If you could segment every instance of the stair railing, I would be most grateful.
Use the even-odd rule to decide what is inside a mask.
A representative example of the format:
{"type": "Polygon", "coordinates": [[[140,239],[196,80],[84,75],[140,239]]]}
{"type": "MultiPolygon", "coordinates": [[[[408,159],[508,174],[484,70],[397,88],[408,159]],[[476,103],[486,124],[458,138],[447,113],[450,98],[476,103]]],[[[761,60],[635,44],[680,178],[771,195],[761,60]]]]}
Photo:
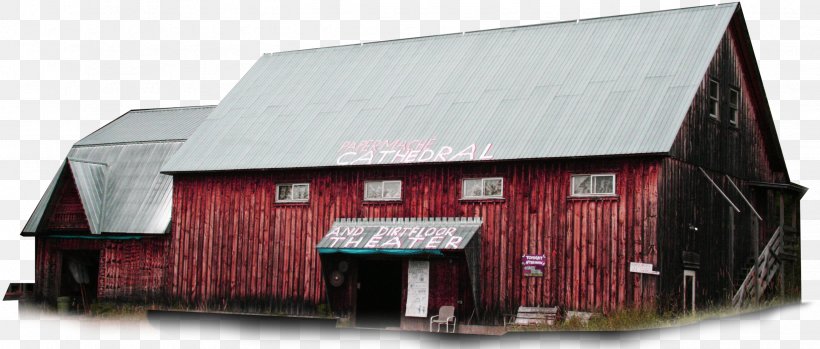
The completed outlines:
{"type": "Polygon", "coordinates": [[[755,264],[746,276],[740,287],[733,297],[732,302],[733,306],[737,308],[744,307],[750,304],[750,302],[758,303],[769,285],[780,268],[781,264],[779,257],[783,249],[783,231],[782,227],[778,227],[769,241],[766,246],[756,260],[755,264]]]}

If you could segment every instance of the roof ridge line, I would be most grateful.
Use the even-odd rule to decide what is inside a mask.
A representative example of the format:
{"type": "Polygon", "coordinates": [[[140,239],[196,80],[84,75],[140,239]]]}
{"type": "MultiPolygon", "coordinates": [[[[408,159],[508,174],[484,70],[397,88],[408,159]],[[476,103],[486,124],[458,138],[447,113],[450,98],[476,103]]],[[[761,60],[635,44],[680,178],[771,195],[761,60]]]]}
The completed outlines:
{"type": "Polygon", "coordinates": [[[91,164],[100,165],[107,167],[110,165],[107,163],[96,161],[86,160],[69,157],[66,157],[66,161],[67,160],[70,162],[78,162],[91,164]]]}
{"type": "Polygon", "coordinates": [[[719,7],[736,6],[740,3],[736,1],[735,2],[711,4],[667,9],[642,12],[638,12],[598,17],[593,17],[528,24],[515,26],[480,29],[468,31],[462,31],[450,33],[442,33],[436,34],[383,40],[367,41],[362,41],[355,43],[341,45],[318,47],[263,53],[262,57],[284,54],[292,54],[325,49],[360,46],[409,40],[419,40],[440,37],[461,35],[493,31],[515,30],[527,28],[564,24],[598,21],[616,19],[626,17],[645,15],[653,15],[670,12],[701,9],[719,7]]]}
{"type": "Polygon", "coordinates": [[[148,108],[131,109],[124,114],[127,114],[133,112],[143,113],[146,112],[157,112],[169,110],[174,110],[195,109],[199,109],[214,108],[218,106],[218,104],[214,104],[210,105],[186,106],[170,107],[148,108]]]}
{"type": "MultiPolygon", "coordinates": [[[[203,105],[201,106],[182,106],[176,107],[158,108],[136,109],[131,109],[111,120],[106,123],[92,132],[76,141],[74,145],[75,147],[79,143],[88,138],[107,128],[125,116],[133,112],[136,113],[151,112],[155,112],[167,110],[178,109],[195,109],[214,108],[218,105],[203,105]]],[[[85,144],[80,146],[86,146],[85,144]]]]}
{"type": "Polygon", "coordinates": [[[130,145],[128,144],[145,144],[168,143],[182,143],[188,140],[186,139],[164,139],[162,140],[135,141],[121,142],[102,143],[88,144],[82,144],[76,145],[78,144],[73,145],[72,148],[83,148],[103,146],[130,145]]]}

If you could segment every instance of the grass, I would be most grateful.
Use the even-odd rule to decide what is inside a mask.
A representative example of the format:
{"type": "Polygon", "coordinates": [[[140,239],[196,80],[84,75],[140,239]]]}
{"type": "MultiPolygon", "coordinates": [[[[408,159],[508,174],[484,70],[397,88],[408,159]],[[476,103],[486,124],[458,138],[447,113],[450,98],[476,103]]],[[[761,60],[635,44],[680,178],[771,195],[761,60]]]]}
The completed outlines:
{"type": "MultiPolygon", "coordinates": [[[[316,314],[299,316],[291,315],[283,309],[264,309],[260,311],[234,309],[230,307],[215,307],[201,304],[197,306],[176,302],[159,302],[143,303],[136,301],[99,300],[89,305],[89,312],[79,313],[72,309],[67,315],[96,319],[109,319],[142,321],[147,320],[149,310],[185,311],[190,312],[233,313],[241,314],[303,317],[321,317],[330,318],[332,315],[328,306],[324,304],[317,305],[316,314]]],[[[57,313],[57,309],[52,305],[42,302],[25,302],[25,307],[32,311],[46,313],[57,313]]]]}
{"type": "Polygon", "coordinates": [[[654,310],[636,309],[626,309],[607,316],[600,315],[590,318],[586,325],[576,318],[560,322],[558,326],[559,330],[570,331],[584,330],[589,331],[606,331],[633,330],[662,327],[666,325],[666,319],[658,315],[654,310]]]}
{"type": "Polygon", "coordinates": [[[559,321],[553,326],[545,325],[513,326],[508,329],[513,332],[550,331],[618,331],[635,330],[664,327],[672,326],[674,319],[660,315],[652,309],[625,309],[605,316],[601,315],[593,315],[586,324],[580,318],[575,318],[559,321]]]}
{"type": "Polygon", "coordinates": [[[99,302],[91,304],[89,313],[87,316],[98,318],[112,318],[130,320],[145,320],[147,317],[147,306],[125,303],[99,302]]]}
{"type": "MultiPolygon", "coordinates": [[[[729,306],[711,307],[700,309],[695,314],[665,313],[661,314],[651,308],[643,309],[626,309],[612,313],[606,316],[599,315],[591,317],[586,325],[578,318],[558,322],[554,325],[511,326],[507,329],[512,332],[565,331],[627,331],[682,326],[707,320],[744,314],[798,302],[800,300],[777,298],[761,303],[756,306],[739,309],[729,306]]],[[[109,301],[93,303],[90,308],[90,313],[81,315],[94,318],[143,321],[147,319],[147,310],[152,309],[152,305],[143,305],[127,302],[113,302],[109,301]]],[[[175,304],[163,308],[179,310],[194,310],[194,308],[175,304]]],[[[328,310],[325,304],[321,304],[316,307],[319,314],[327,316],[328,310]]],[[[270,315],[277,315],[288,316],[273,311],[270,315]]],[[[202,311],[207,309],[196,309],[202,311]]]]}
{"type": "Polygon", "coordinates": [[[789,300],[775,299],[759,304],[758,306],[739,309],[729,306],[715,307],[699,310],[693,314],[668,313],[660,314],[653,309],[627,309],[615,312],[607,316],[598,315],[591,317],[586,325],[576,318],[564,321],[560,321],[553,326],[544,325],[528,326],[514,326],[508,329],[514,332],[547,331],[628,331],[683,326],[707,320],[744,314],[771,308],[795,302],[789,300]]]}

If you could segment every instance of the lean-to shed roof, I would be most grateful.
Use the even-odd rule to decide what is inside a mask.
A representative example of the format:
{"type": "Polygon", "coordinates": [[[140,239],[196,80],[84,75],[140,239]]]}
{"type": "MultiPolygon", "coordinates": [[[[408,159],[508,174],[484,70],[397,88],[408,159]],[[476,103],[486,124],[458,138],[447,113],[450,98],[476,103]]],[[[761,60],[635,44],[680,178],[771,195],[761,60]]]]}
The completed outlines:
{"type": "MultiPolygon", "coordinates": [[[[476,157],[483,154],[495,160],[661,153],[668,153],[709,63],[738,5],[725,4],[666,11],[426,37],[269,54],[262,56],[163,168],[165,172],[180,172],[336,166],[360,158],[362,152],[347,156],[349,145],[367,141],[388,142],[433,141],[431,148],[438,152],[445,146],[455,152],[475,146],[476,157]]],[[[377,163],[365,160],[356,164],[377,163]]]]}

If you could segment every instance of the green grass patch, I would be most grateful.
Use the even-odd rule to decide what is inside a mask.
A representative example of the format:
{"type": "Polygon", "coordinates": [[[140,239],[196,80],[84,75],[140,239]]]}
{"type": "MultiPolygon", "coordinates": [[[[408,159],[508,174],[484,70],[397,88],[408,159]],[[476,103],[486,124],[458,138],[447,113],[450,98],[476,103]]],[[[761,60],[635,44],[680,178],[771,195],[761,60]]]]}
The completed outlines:
{"type": "Polygon", "coordinates": [[[147,318],[147,309],[145,306],[141,305],[125,303],[101,302],[91,304],[90,311],[88,315],[92,317],[107,318],[127,319],[142,320],[147,318]]]}
{"type": "Polygon", "coordinates": [[[580,318],[563,319],[552,326],[545,325],[509,326],[508,330],[512,332],[555,331],[628,331],[683,326],[708,320],[746,314],[800,301],[793,300],[775,299],[757,305],[739,309],[730,306],[712,307],[698,310],[694,313],[666,313],[662,314],[651,308],[643,309],[625,309],[606,315],[597,314],[584,323],[580,318]]]}

